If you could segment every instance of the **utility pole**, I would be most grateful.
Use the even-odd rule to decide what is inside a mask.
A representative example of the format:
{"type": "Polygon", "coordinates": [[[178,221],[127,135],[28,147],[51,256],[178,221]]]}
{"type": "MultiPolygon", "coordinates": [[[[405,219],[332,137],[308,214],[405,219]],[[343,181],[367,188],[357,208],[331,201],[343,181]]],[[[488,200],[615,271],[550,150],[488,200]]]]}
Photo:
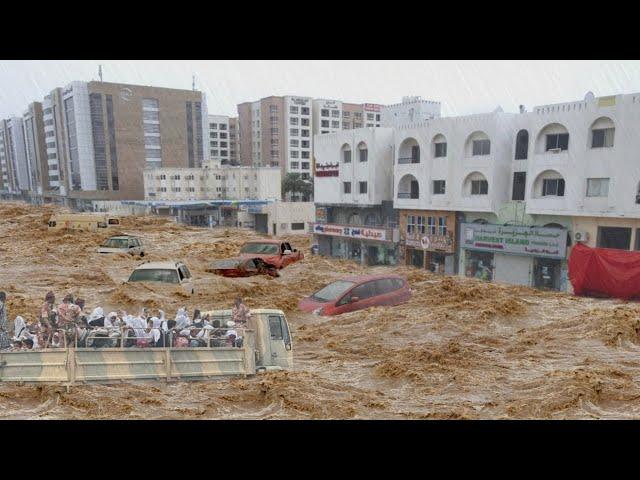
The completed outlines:
{"type": "Polygon", "coordinates": [[[102,65],[99,65],[99,70],[98,72],[101,83],[103,80],[102,69],[102,65]]]}

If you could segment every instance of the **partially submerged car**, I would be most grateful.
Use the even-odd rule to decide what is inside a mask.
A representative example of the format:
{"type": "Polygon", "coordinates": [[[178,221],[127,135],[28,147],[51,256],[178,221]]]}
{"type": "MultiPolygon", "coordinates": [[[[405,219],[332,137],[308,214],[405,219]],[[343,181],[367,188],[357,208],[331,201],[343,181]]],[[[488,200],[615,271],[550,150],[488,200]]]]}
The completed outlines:
{"type": "Polygon", "coordinates": [[[154,282],[180,285],[185,292],[193,294],[195,291],[191,274],[185,264],[181,262],[144,262],[137,267],[130,275],[128,282],[154,282]]]}
{"type": "Polygon", "coordinates": [[[301,299],[298,305],[300,310],[324,316],[336,315],[376,306],[394,306],[405,302],[410,299],[412,292],[405,277],[397,275],[371,275],[369,276],[355,276],[336,281],[326,286],[308,297],[301,299]]]}
{"type": "Polygon", "coordinates": [[[142,257],[145,255],[144,246],[141,240],[137,237],[129,235],[124,235],[120,236],[114,236],[107,239],[97,250],[98,253],[127,253],[131,255],[138,255],[142,257]]]}
{"type": "Polygon", "coordinates": [[[227,277],[245,277],[263,274],[278,278],[279,274],[277,268],[268,264],[260,258],[245,258],[240,257],[236,258],[217,260],[210,264],[206,271],[227,277]]]}
{"type": "Polygon", "coordinates": [[[247,242],[241,247],[240,254],[240,258],[249,258],[253,259],[258,258],[277,269],[281,269],[304,258],[303,253],[294,248],[287,242],[275,239],[258,240],[247,242]]]}

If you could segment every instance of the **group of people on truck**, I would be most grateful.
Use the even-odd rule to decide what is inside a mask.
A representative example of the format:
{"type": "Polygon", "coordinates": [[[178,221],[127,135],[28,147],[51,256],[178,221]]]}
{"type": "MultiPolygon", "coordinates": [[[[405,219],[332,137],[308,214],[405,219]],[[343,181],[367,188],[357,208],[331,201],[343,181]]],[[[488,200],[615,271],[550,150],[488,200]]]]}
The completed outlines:
{"type": "Polygon", "coordinates": [[[174,319],[168,319],[164,311],[159,310],[154,314],[149,308],[142,308],[138,315],[131,315],[122,309],[105,314],[102,307],[96,307],[89,313],[85,312],[85,302],[80,298],[74,299],[72,294],[67,294],[61,303],[56,305],[55,293],[49,291],[38,313],[38,320],[28,323],[20,314],[14,318],[12,336],[7,318],[6,293],[0,291],[0,350],[29,350],[47,348],[79,347],[83,348],[136,347],[242,347],[243,341],[243,331],[249,324],[251,313],[240,297],[235,300],[231,315],[231,320],[212,318],[208,314],[202,315],[200,309],[195,309],[190,317],[186,307],[179,308],[174,319]]]}

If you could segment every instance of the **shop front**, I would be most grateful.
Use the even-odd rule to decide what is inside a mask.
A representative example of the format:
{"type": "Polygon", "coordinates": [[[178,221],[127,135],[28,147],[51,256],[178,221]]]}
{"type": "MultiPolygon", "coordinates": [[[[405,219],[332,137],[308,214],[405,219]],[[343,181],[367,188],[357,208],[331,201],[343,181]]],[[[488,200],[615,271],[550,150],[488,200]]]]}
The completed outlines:
{"type": "Polygon", "coordinates": [[[520,285],[533,286],[537,288],[563,291],[567,289],[566,260],[567,230],[562,228],[544,228],[524,226],[511,226],[471,223],[461,223],[460,243],[465,276],[491,281],[520,285]]]}
{"type": "Polygon", "coordinates": [[[400,241],[404,264],[427,269],[435,273],[454,274],[456,269],[455,265],[456,243],[455,239],[456,223],[456,212],[440,211],[405,210],[400,212],[400,241]]]}
{"type": "Polygon", "coordinates": [[[331,224],[313,223],[311,227],[314,238],[314,243],[318,244],[320,254],[343,259],[358,261],[365,265],[397,265],[397,251],[396,247],[397,235],[397,229],[387,228],[373,228],[361,226],[350,226],[331,224]]]}

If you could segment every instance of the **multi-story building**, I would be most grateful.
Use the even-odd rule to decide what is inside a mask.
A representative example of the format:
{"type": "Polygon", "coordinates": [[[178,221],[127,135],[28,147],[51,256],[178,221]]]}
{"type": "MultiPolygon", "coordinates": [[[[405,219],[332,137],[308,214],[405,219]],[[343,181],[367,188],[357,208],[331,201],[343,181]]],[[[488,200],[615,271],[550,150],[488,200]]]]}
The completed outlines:
{"type": "Polygon", "coordinates": [[[336,100],[314,99],[313,102],[313,135],[321,134],[334,133],[343,129],[343,124],[342,120],[343,112],[342,106],[343,102],[336,100]]]}
{"type": "Polygon", "coordinates": [[[144,179],[145,199],[150,200],[184,201],[189,200],[233,200],[244,199],[275,200],[281,198],[280,183],[280,169],[272,167],[233,167],[229,166],[219,167],[212,167],[206,168],[167,168],[147,169],[144,173],[144,179]]]}
{"type": "Polygon", "coordinates": [[[28,171],[29,175],[30,195],[33,201],[41,201],[43,192],[49,190],[49,182],[43,113],[43,107],[41,102],[34,102],[29,105],[27,110],[23,115],[24,137],[28,171]]]}
{"type": "Polygon", "coordinates": [[[386,128],[363,128],[315,136],[316,160],[314,182],[315,188],[316,220],[311,229],[320,254],[341,258],[358,260],[365,264],[395,264],[397,260],[397,244],[398,240],[397,217],[393,209],[393,130],[386,128]]]}
{"type": "Polygon", "coordinates": [[[210,161],[213,165],[237,165],[237,143],[238,139],[237,134],[237,119],[221,115],[209,115],[209,120],[208,147],[210,155],[209,157],[210,161]]]}
{"type": "Polygon", "coordinates": [[[239,142],[239,136],[238,117],[229,117],[229,165],[236,166],[240,165],[239,158],[239,153],[240,149],[239,142]]]}
{"type": "Polygon", "coordinates": [[[202,92],[145,86],[97,82],[73,82],[65,88],[55,90],[45,98],[44,107],[45,136],[48,165],[49,182],[52,195],[64,195],[66,201],[75,206],[81,206],[94,200],[142,199],[144,195],[143,169],[147,168],[170,167],[201,167],[206,157],[204,139],[208,129],[206,102],[202,92]]]}
{"type": "Polygon", "coordinates": [[[6,185],[5,191],[9,194],[23,196],[27,194],[31,190],[30,185],[30,173],[27,158],[26,146],[24,136],[24,126],[22,117],[12,117],[0,122],[0,126],[2,141],[2,152],[0,159],[3,175],[3,184],[6,185]]]}

